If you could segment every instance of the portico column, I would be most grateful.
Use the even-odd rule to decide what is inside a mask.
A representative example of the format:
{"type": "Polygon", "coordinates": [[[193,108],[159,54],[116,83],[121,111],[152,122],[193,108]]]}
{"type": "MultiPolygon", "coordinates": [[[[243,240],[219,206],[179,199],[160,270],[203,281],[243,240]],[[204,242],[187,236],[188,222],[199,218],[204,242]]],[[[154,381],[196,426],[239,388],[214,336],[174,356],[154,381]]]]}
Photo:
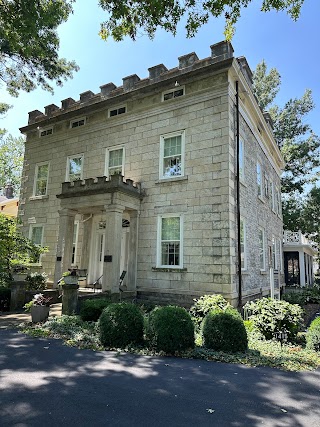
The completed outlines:
{"type": "Polygon", "coordinates": [[[300,279],[300,285],[301,287],[305,287],[306,283],[305,282],[305,259],[303,250],[299,250],[299,261],[300,279]]]}
{"type": "Polygon", "coordinates": [[[138,211],[131,211],[130,214],[130,221],[129,242],[129,246],[128,251],[129,257],[128,261],[127,284],[128,290],[135,291],[136,289],[137,265],[137,259],[138,237],[138,220],[139,216],[138,211]]]}
{"type": "Polygon", "coordinates": [[[91,244],[92,222],[92,216],[84,219],[83,224],[83,235],[82,246],[81,261],[80,266],[81,264],[81,269],[88,269],[89,264],[90,250],[91,244]]]}
{"type": "Polygon", "coordinates": [[[59,211],[59,230],[57,246],[54,279],[54,287],[62,276],[62,273],[66,271],[70,268],[72,259],[73,238],[74,228],[74,224],[76,212],[72,210],[68,209],[63,209],[59,211]]]}
{"type": "Polygon", "coordinates": [[[121,206],[115,205],[106,206],[106,220],[105,237],[104,260],[103,267],[102,290],[104,291],[108,290],[112,293],[119,293],[120,264],[121,254],[122,226],[122,218],[124,209],[121,206]]]}

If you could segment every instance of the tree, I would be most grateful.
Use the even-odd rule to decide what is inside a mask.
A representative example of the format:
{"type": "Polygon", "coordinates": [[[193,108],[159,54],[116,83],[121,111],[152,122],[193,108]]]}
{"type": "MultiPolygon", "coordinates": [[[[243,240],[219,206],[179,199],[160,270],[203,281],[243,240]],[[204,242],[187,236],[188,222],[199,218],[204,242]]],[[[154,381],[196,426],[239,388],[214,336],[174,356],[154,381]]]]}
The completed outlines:
{"type": "Polygon", "coordinates": [[[0,137],[0,188],[4,188],[7,182],[10,182],[13,186],[14,190],[14,194],[17,196],[20,190],[21,177],[23,164],[24,152],[24,138],[22,137],[15,138],[10,135],[6,137],[3,133],[0,137]]]}
{"type": "Polygon", "coordinates": [[[5,85],[11,95],[17,96],[20,89],[28,92],[39,86],[44,89],[53,92],[51,82],[56,82],[60,87],[65,79],[72,77],[72,72],[79,70],[74,61],[69,62],[63,58],[59,58],[58,52],[59,46],[59,38],[57,32],[57,27],[67,20],[72,10],[72,3],[76,0],[0,0],[0,79],[5,85]]]}
{"type": "MultiPolygon", "coordinates": [[[[224,16],[226,21],[225,30],[225,34],[227,41],[232,38],[234,31],[234,26],[240,17],[242,9],[247,7],[253,0],[187,0],[183,1],[179,0],[121,0],[99,0],[100,7],[109,13],[109,17],[107,21],[102,23],[100,34],[104,40],[110,36],[119,41],[128,36],[135,40],[139,31],[145,31],[149,38],[153,38],[158,27],[161,28],[175,35],[177,30],[178,23],[184,18],[186,18],[186,23],[185,27],[188,38],[193,37],[201,26],[207,23],[211,16],[216,17],[224,16]]],[[[261,8],[261,11],[266,12],[273,10],[280,11],[286,11],[294,21],[299,17],[301,8],[305,0],[263,0],[261,8]]]]}
{"type": "Polygon", "coordinates": [[[311,90],[306,90],[301,98],[290,99],[282,108],[276,105],[270,106],[273,102],[280,88],[280,76],[276,69],[271,69],[268,74],[266,65],[263,60],[257,67],[253,74],[254,83],[253,88],[259,104],[263,110],[267,110],[270,114],[273,121],[274,132],[274,136],[281,150],[285,163],[284,172],[282,178],[282,192],[283,196],[304,193],[305,185],[312,183],[317,179],[318,175],[317,169],[320,164],[320,139],[312,130],[311,126],[305,122],[306,117],[314,107],[311,90]]]}
{"type": "Polygon", "coordinates": [[[12,273],[14,266],[21,264],[36,262],[41,253],[45,252],[47,249],[34,244],[32,241],[22,235],[17,228],[16,219],[7,217],[0,213],[0,285],[6,285],[12,278],[12,273]]]}

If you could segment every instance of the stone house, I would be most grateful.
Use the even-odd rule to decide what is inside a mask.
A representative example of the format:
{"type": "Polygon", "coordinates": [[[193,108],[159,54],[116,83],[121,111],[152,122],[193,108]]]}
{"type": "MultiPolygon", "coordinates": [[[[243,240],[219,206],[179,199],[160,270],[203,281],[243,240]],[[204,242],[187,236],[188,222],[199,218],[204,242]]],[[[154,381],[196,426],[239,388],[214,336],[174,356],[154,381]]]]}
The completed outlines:
{"type": "Polygon", "coordinates": [[[200,61],[195,52],[181,56],[177,67],[169,70],[162,64],[149,68],[149,77],[141,79],[136,74],[123,78],[123,86],[116,87],[113,83],[104,84],[97,95],[90,91],[82,93],[78,101],[68,98],[62,101],[61,108],[53,104],[46,106],[44,114],[37,110],[30,112],[27,126],[20,129],[27,137],[19,212],[23,231],[36,242],[50,247],[41,259],[42,268],[49,274],[54,284],[72,264],[88,271],[88,284],[99,280],[103,289],[119,294],[119,275],[126,270],[125,288],[139,298],[188,304],[195,297],[210,293],[221,293],[234,305],[262,295],[277,294],[283,281],[282,242],[282,221],[280,197],[280,176],[283,160],[273,137],[271,119],[261,111],[252,92],[252,75],[245,57],[235,58],[231,44],[223,42],[211,46],[211,56],[200,61]]]}

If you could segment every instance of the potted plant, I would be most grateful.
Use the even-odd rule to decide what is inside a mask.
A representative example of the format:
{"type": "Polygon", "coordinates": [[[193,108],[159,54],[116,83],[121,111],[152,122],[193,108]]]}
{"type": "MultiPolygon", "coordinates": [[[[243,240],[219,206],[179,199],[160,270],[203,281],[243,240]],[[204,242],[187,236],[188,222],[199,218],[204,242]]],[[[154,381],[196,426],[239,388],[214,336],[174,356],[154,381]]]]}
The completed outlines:
{"type": "Polygon", "coordinates": [[[18,263],[20,264],[14,264],[12,268],[12,277],[14,281],[25,281],[26,278],[29,272],[29,268],[24,264],[22,263],[18,263]]]}
{"type": "Polygon", "coordinates": [[[27,312],[31,312],[31,318],[33,323],[43,322],[44,321],[48,318],[49,314],[51,297],[46,297],[42,294],[41,293],[34,295],[34,296],[31,302],[26,303],[24,307],[27,312]]]}

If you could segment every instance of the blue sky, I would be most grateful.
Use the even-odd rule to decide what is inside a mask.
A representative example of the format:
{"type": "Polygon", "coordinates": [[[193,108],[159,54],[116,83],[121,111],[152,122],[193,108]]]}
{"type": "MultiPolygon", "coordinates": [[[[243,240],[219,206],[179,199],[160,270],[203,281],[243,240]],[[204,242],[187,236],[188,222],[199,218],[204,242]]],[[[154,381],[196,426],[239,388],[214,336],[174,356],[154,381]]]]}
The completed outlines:
{"type": "MultiPolygon", "coordinates": [[[[97,5],[97,0],[91,1],[88,7],[88,0],[77,0],[74,15],[59,30],[61,44],[60,49],[61,55],[69,60],[74,59],[80,67],[80,71],[61,88],[56,88],[54,96],[39,89],[28,94],[22,92],[18,98],[12,98],[6,92],[4,87],[1,88],[1,100],[14,106],[0,122],[0,127],[5,128],[14,136],[20,135],[19,127],[27,125],[28,112],[37,109],[44,112],[44,106],[53,103],[59,106],[62,99],[71,97],[78,101],[80,93],[91,90],[95,93],[100,91],[99,86],[111,82],[118,86],[122,84],[122,78],[136,73],[140,78],[148,77],[148,67],[163,63],[169,68],[177,66],[179,56],[195,51],[200,59],[210,56],[210,45],[223,40],[224,19],[213,19],[199,31],[194,39],[186,39],[184,27],[180,26],[176,37],[161,31],[157,32],[153,42],[143,35],[134,42],[128,39],[118,43],[111,40],[104,42],[98,37],[99,23],[104,20],[105,14],[97,5]]],[[[243,10],[232,44],[234,48],[234,56],[246,56],[252,70],[264,58],[269,67],[277,67],[283,79],[281,89],[276,102],[281,105],[290,98],[301,97],[307,87],[312,90],[316,108],[309,116],[308,121],[316,133],[320,135],[320,95],[319,56],[318,52],[320,4],[320,0],[305,0],[301,16],[297,22],[293,22],[287,14],[282,12],[261,13],[259,9],[260,1],[254,0],[254,4],[243,10]]]]}

